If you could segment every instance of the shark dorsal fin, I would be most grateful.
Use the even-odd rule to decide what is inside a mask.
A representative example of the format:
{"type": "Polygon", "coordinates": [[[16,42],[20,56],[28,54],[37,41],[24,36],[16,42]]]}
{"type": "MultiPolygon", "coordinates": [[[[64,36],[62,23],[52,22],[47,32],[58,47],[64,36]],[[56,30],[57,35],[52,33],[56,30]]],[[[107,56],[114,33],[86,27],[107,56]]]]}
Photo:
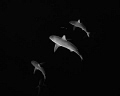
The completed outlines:
{"type": "Polygon", "coordinates": [[[64,34],[62,38],[64,40],[66,40],[66,36],[64,34]]]}

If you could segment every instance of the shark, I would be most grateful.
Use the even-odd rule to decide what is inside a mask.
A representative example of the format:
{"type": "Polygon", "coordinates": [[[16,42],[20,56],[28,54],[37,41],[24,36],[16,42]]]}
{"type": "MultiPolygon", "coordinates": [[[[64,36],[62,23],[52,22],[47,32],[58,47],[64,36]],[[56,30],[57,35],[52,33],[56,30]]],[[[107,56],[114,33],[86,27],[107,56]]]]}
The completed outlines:
{"type": "Polygon", "coordinates": [[[36,61],[32,60],[31,63],[35,68],[34,67],[34,72],[33,72],[35,75],[35,71],[39,70],[40,71],[41,71],[45,79],[46,79],[45,73],[44,69],[39,65],[44,63],[40,63],[40,64],[36,61]]]}
{"type": "Polygon", "coordinates": [[[79,27],[80,28],[84,31],[85,31],[85,32],[89,38],[90,36],[90,32],[87,31],[85,27],[80,21],[80,19],[77,21],[70,21],[69,23],[72,25],[74,25],[73,30],[75,30],[75,27],[79,27]]]}
{"type": "Polygon", "coordinates": [[[61,37],[53,35],[49,37],[50,39],[51,40],[55,43],[54,52],[60,47],[63,47],[69,50],[71,51],[69,52],[74,52],[78,55],[80,56],[81,60],[83,60],[83,57],[82,56],[78,51],[77,47],[66,39],[66,36],[64,35],[61,37]]]}

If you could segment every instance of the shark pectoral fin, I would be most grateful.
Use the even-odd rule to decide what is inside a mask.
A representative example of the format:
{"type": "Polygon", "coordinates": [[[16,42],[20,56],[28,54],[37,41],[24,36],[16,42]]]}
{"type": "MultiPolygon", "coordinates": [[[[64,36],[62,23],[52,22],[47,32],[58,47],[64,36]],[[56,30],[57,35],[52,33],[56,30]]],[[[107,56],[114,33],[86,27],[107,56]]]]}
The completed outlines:
{"type": "Polygon", "coordinates": [[[54,52],[58,49],[59,45],[57,43],[56,45],[55,43],[54,52]]]}

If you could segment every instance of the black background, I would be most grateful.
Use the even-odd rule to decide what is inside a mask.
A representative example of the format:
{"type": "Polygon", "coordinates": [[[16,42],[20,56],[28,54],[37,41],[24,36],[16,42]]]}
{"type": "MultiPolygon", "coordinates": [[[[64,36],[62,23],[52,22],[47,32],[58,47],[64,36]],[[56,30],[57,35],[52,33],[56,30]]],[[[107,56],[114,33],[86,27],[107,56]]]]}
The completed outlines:
{"type": "Polygon", "coordinates": [[[119,17],[118,12],[119,8],[118,6],[118,2],[114,1],[114,2],[108,1],[110,2],[94,1],[71,1],[63,0],[50,1],[45,1],[30,0],[32,1],[24,0],[13,0],[9,1],[5,0],[1,0],[0,3],[0,80],[1,94],[4,93],[0,96],[6,96],[7,94],[18,95],[23,96],[23,93],[25,96],[30,95],[37,95],[37,87],[39,80],[43,80],[46,86],[41,86],[42,93],[41,94],[54,96],[59,95],[66,95],[70,94],[74,96],[79,95],[83,96],[88,95],[109,94],[115,96],[120,93],[118,81],[118,77],[119,69],[118,65],[112,57],[118,58],[111,54],[116,53],[114,49],[115,47],[114,37],[118,38],[117,37],[115,29],[117,28],[116,23],[119,17]],[[54,54],[54,43],[48,38],[52,35],[61,36],[66,35],[66,38],[71,39],[71,41],[78,49],[84,60],[82,62],[80,59],[75,53],[72,53],[65,49],[60,47],[54,54]],[[46,62],[41,66],[45,69],[47,79],[44,81],[42,74],[38,72],[34,75],[33,72],[34,68],[31,63],[32,60],[36,61],[39,63],[46,62]],[[71,21],[77,21],[79,18],[90,33],[91,31],[90,38],[86,36],[85,32],[78,28],[73,31],[73,26],[68,23],[71,21]],[[66,28],[60,28],[64,26],[66,28]]]}

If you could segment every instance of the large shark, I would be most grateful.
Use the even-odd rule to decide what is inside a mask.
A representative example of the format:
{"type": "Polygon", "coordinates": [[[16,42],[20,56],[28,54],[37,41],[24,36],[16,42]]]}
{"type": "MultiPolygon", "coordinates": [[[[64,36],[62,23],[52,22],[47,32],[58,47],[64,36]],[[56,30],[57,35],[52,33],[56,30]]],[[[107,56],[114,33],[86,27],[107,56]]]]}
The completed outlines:
{"type": "Polygon", "coordinates": [[[78,54],[80,57],[82,61],[84,59],[82,57],[79,53],[77,47],[70,42],[68,41],[67,40],[65,35],[62,36],[62,38],[58,36],[52,35],[51,37],[50,35],[50,40],[51,40],[55,43],[54,52],[59,48],[57,47],[61,47],[60,46],[68,49],[69,50],[71,51],[69,52],[74,52],[78,54]]]}

